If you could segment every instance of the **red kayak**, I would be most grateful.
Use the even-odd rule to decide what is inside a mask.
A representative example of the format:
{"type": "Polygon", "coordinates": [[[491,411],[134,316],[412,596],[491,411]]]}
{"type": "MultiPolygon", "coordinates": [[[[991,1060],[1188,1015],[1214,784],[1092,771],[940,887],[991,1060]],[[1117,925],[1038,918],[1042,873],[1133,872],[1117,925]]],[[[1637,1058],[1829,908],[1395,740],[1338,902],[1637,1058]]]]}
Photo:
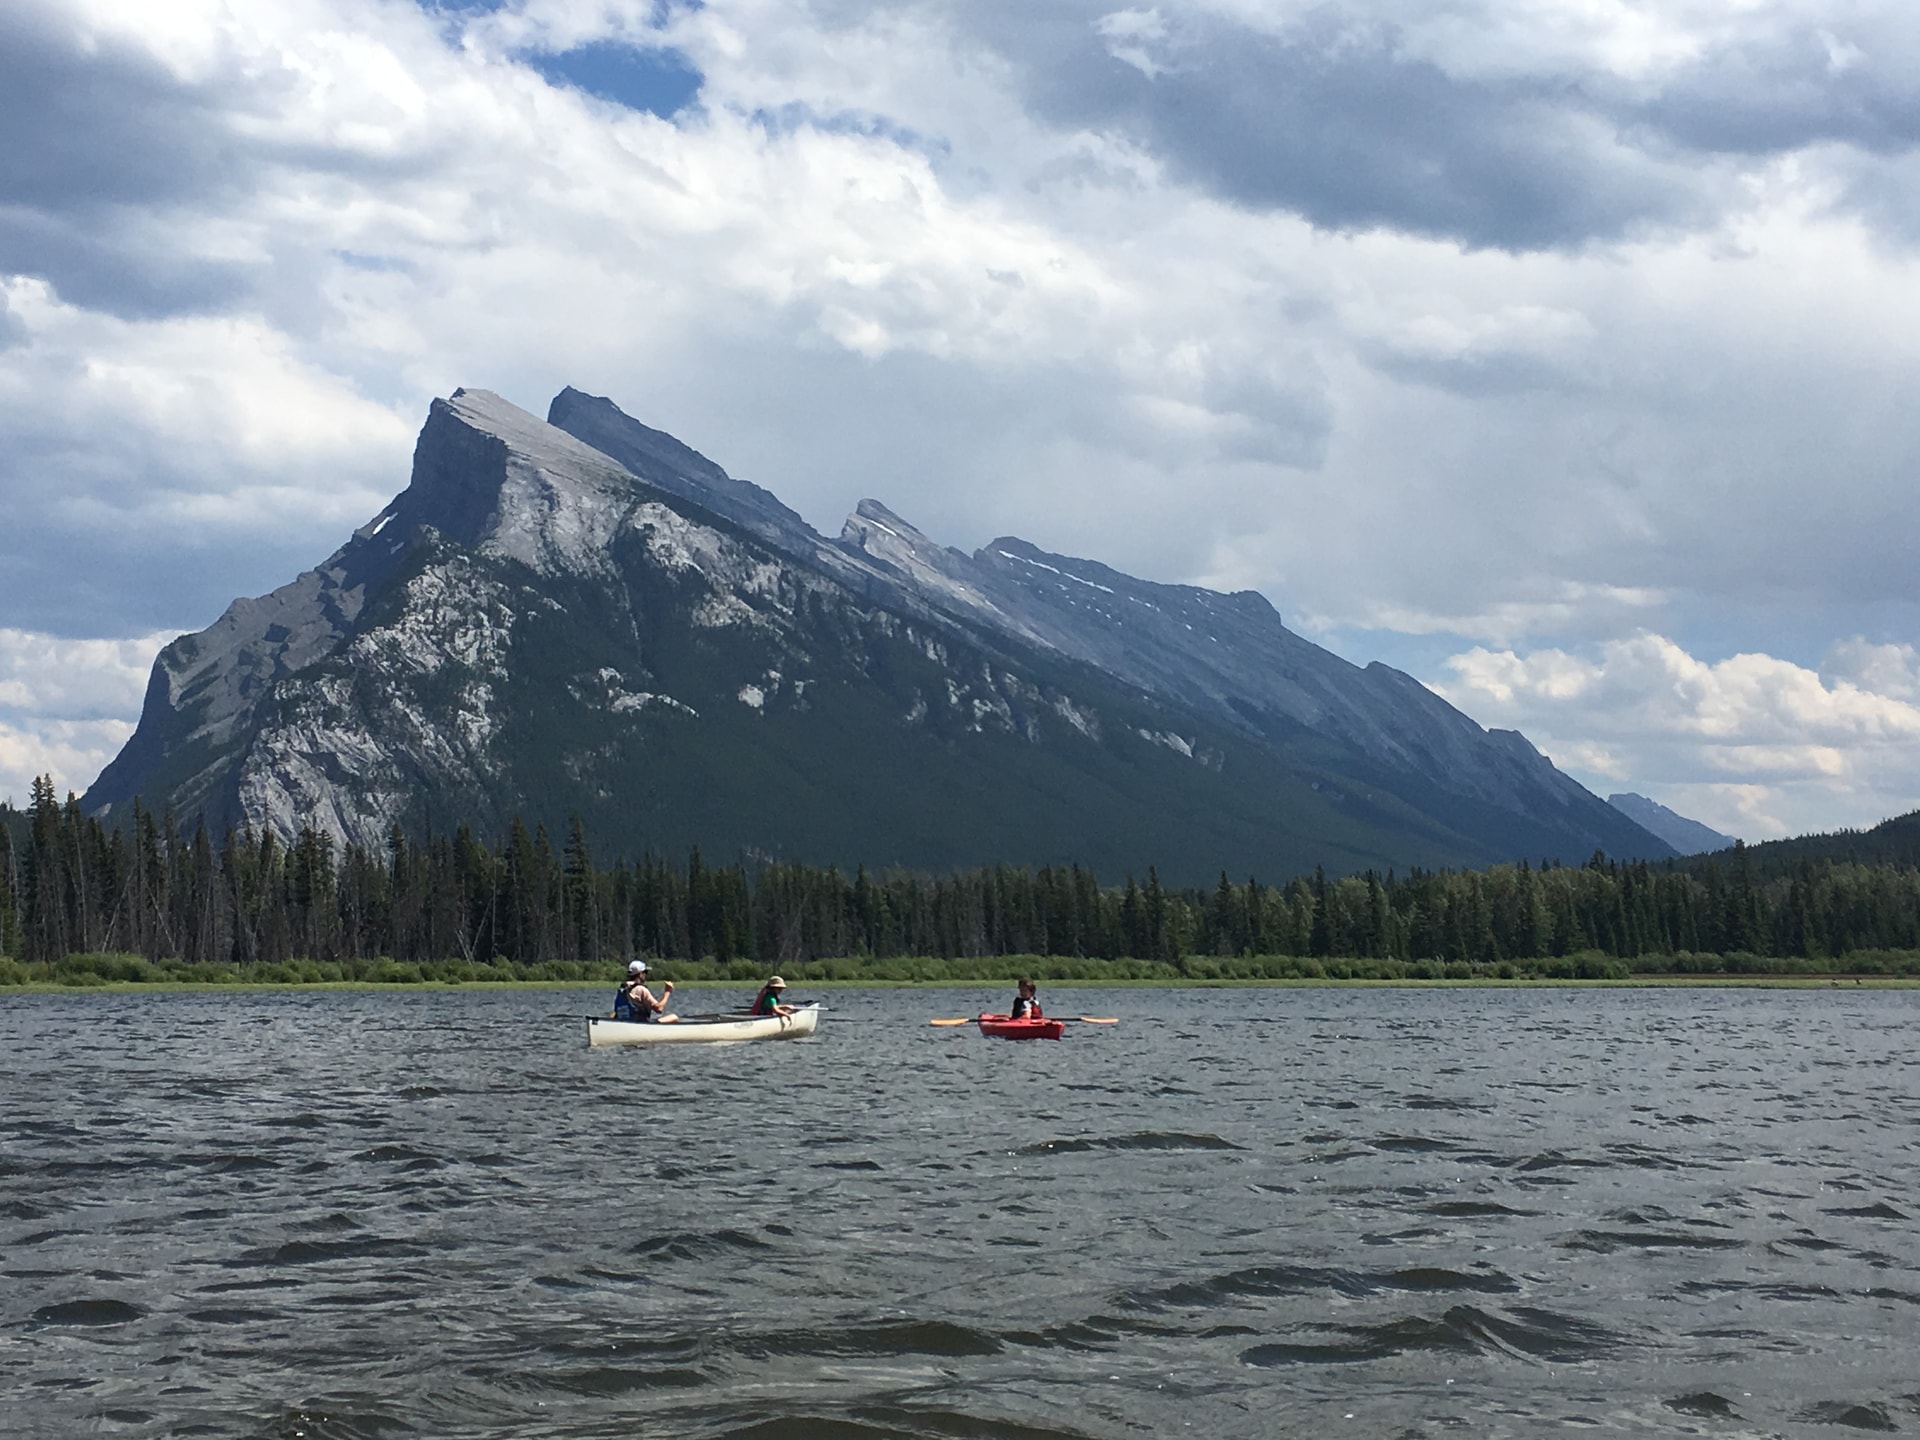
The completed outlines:
{"type": "Polygon", "coordinates": [[[1009,1039],[1061,1039],[1065,1028],[1065,1021],[1045,1019],[1013,1019],[1003,1014],[980,1014],[977,1022],[983,1035],[1009,1039]]]}

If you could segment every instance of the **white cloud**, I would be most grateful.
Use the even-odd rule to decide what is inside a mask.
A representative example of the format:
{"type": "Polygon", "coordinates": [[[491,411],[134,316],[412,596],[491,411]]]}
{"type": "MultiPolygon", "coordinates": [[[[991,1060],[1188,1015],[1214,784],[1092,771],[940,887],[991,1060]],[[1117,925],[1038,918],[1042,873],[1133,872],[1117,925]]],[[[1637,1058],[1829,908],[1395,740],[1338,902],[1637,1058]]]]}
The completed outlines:
{"type": "Polygon", "coordinates": [[[63,798],[69,793],[81,793],[130,738],[134,728],[133,722],[120,720],[75,721],[36,719],[33,723],[17,725],[0,718],[0,799],[23,809],[27,804],[33,779],[45,775],[53,778],[57,795],[63,798]]]}
{"type": "MultiPolygon", "coordinates": [[[[20,406],[49,399],[45,377],[58,376],[61,413],[42,421],[46,434],[74,438],[114,422],[183,452],[175,465],[181,472],[211,473],[207,488],[221,488],[286,461],[320,471],[363,462],[363,452],[411,437],[412,421],[355,396],[349,384],[298,355],[288,337],[255,316],[179,317],[162,321],[126,322],[61,303],[44,282],[17,276],[0,280],[0,299],[19,326],[19,338],[0,364],[0,401],[20,406]]],[[[9,417],[15,430],[28,428],[28,415],[9,417]]]]}
{"type": "Polygon", "coordinates": [[[1154,51],[1168,36],[1168,26],[1157,9],[1141,10],[1118,10],[1103,16],[1095,23],[1095,30],[1106,40],[1109,53],[1116,59],[1137,69],[1150,80],[1169,68],[1154,51]]]}
{"type": "Polygon", "coordinates": [[[1821,676],[1830,685],[1849,684],[1859,689],[1909,702],[1920,702],[1920,650],[1910,643],[1873,643],[1857,636],[1839,642],[1830,648],[1820,667],[1821,676]]]}
{"type": "Polygon", "coordinates": [[[79,720],[120,719],[137,709],[157,652],[175,637],[171,632],[120,640],[74,640],[12,628],[0,628],[0,716],[45,716],[79,720]]]}
{"type": "Polygon", "coordinates": [[[1338,617],[1311,614],[1302,621],[1304,627],[1324,634],[1356,623],[1369,630],[1390,631],[1405,635],[1452,635],[1480,640],[1487,644],[1505,647],[1542,633],[1564,633],[1598,621],[1607,625],[1630,624],[1634,616],[1662,608],[1669,598],[1659,590],[1563,581],[1544,586],[1546,593],[1538,598],[1517,598],[1499,602],[1475,613],[1435,613],[1380,600],[1369,604],[1355,616],[1338,617]]]}
{"type": "Polygon", "coordinates": [[[1853,663],[1846,679],[1763,654],[1741,653],[1716,662],[1701,661],[1667,637],[1641,633],[1574,654],[1554,647],[1523,653],[1478,647],[1452,657],[1441,692],[1486,723],[1521,728],[1561,765],[1598,787],[1636,788],[1718,829],[1762,840],[1793,831],[1872,824],[1920,805],[1920,712],[1910,647],[1872,646],[1858,639],[1836,646],[1833,654],[1853,663]]]}
{"type": "Polygon", "coordinates": [[[166,633],[119,640],[71,639],[12,628],[0,628],[0,799],[24,807],[34,778],[51,774],[58,794],[83,791],[131,735],[155,655],[174,635],[166,633]]]}

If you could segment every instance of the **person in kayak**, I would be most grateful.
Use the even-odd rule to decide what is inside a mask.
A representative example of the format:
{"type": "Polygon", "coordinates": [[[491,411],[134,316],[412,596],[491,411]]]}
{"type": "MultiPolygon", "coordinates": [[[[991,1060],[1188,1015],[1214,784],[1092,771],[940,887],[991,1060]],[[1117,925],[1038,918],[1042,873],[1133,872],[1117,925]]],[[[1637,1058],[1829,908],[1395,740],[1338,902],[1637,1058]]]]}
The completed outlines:
{"type": "Polygon", "coordinates": [[[1017,995],[1008,1016],[1012,1020],[1038,1020],[1044,1017],[1038,1001],[1035,983],[1031,978],[1021,977],[1017,983],[1017,995]]]}
{"type": "Polygon", "coordinates": [[[793,1014],[796,1007],[782,1002],[780,997],[786,987],[786,983],[777,973],[769,979],[756,996],[749,1009],[750,1014],[756,1016],[785,1016],[793,1014]]]}
{"type": "Polygon", "coordinates": [[[617,992],[614,1007],[614,1019],[642,1023],[677,1023],[680,1017],[664,1013],[670,1003],[674,986],[671,980],[664,982],[661,994],[657,997],[646,987],[645,979],[649,968],[644,961],[636,959],[629,964],[626,977],[617,992]]]}

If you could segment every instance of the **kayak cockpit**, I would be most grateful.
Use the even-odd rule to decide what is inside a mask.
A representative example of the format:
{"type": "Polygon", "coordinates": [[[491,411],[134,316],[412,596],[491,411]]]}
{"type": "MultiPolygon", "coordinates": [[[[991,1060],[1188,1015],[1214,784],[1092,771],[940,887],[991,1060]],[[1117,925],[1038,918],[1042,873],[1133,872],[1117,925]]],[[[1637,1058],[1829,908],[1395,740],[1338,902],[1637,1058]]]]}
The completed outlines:
{"type": "Polygon", "coordinates": [[[1015,1039],[1043,1039],[1060,1040],[1066,1026],[1063,1021],[1046,1019],[1014,1019],[1004,1014],[983,1014],[978,1016],[977,1023],[982,1034],[996,1038],[1015,1039]]]}

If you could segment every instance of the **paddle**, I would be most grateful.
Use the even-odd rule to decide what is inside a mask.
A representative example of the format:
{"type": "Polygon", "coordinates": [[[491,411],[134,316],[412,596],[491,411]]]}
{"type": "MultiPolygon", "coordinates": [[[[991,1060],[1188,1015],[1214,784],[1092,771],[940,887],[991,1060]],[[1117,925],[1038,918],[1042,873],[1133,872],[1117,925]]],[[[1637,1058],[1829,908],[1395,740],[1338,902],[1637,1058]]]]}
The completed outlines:
{"type": "MultiPolygon", "coordinates": [[[[1053,1016],[1044,1018],[1060,1020],[1070,1023],[1084,1023],[1102,1025],[1119,1024],[1119,1017],[1070,1016],[1066,1017],[1053,1016]]],[[[956,1018],[936,1018],[928,1021],[931,1026],[941,1027],[966,1025],[974,1023],[977,1017],[960,1017],[956,1018]]]]}

